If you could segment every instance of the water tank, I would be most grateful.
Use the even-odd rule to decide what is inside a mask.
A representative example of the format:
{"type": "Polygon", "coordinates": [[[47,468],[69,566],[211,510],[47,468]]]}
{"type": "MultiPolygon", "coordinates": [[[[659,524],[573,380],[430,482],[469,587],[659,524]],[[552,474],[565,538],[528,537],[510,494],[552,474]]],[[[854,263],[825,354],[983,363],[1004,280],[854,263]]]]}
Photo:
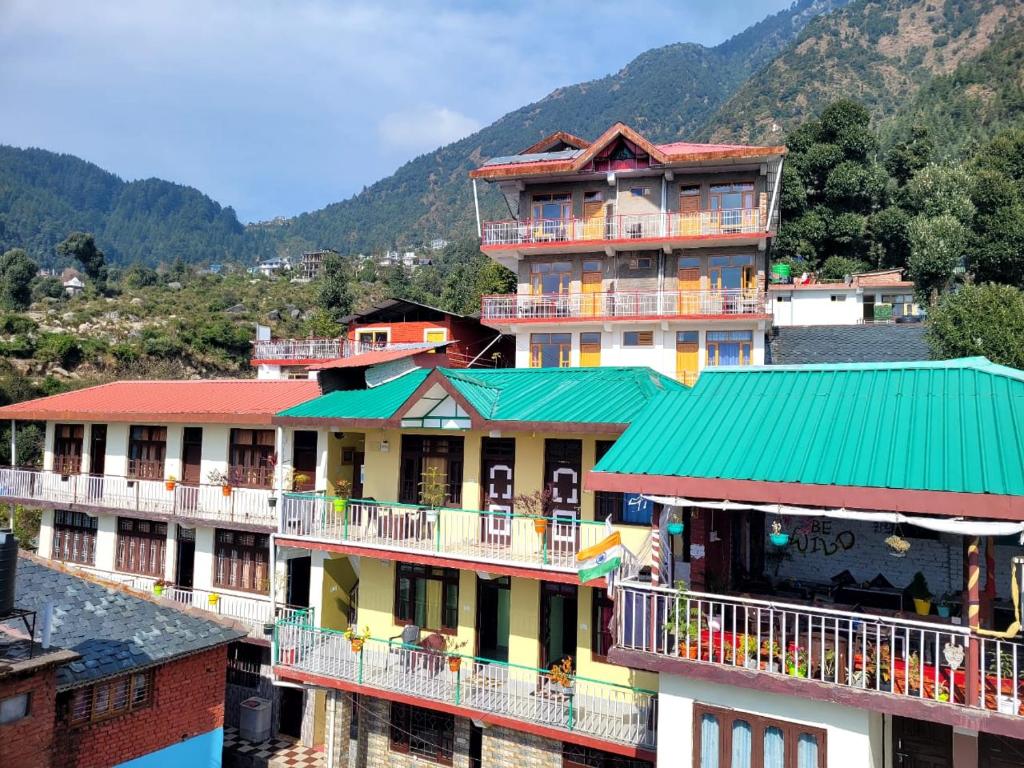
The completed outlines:
{"type": "Polygon", "coordinates": [[[250,697],[240,703],[239,734],[242,739],[254,743],[262,742],[272,737],[272,708],[271,701],[258,697],[250,697]]]}
{"type": "Polygon", "coordinates": [[[16,573],[18,557],[18,547],[16,539],[11,529],[0,529],[0,616],[7,614],[14,608],[16,588],[16,573]]]}

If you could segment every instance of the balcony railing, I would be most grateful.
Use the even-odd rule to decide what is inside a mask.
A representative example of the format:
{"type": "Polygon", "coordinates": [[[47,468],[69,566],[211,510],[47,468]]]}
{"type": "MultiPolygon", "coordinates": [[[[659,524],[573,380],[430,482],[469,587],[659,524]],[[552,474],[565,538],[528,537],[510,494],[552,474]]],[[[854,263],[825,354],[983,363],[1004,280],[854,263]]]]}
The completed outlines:
{"type": "Polygon", "coordinates": [[[482,321],[593,320],[627,319],[661,317],[733,316],[766,314],[765,293],[756,290],[738,289],[689,291],[624,291],[583,293],[490,295],[482,298],[482,321]]]}
{"type": "Polygon", "coordinates": [[[567,688],[553,681],[546,670],[456,654],[444,654],[390,641],[370,638],[357,653],[343,633],[305,626],[298,622],[277,622],[276,661],[279,666],[431,701],[445,702],[474,711],[496,714],[618,744],[654,749],[657,699],[655,692],[575,676],[567,688]],[[458,669],[453,672],[448,663],[448,655],[462,659],[458,669]]]}
{"type": "Polygon", "coordinates": [[[815,681],[852,689],[882,692],[895,696],[978,708],[1010,715],[1024,715],[1024,643],[973,636],[967,627],[736,597],[629,585],[618,587],[615,601],[617,645],[626,649],[683,658],[690,661],[815,681]],[[973,669],[970,662],[971,644],[976,644],[980,663],[973,669]]]}
{"type": "Polygon", "coordinates": [[[607,241],[680,239],[728,235],[764,235],[765,227],[759,208],[714,210],[680,213],[621,214],[599,219],[572,218],[554,219],[527,219],[484,222],[482,229],[482,246],[524,246],[558,243],[577,243],[607,241]]]}
{"type": "Polygon", "coordinates": [[[333,360],[374,351],[428,347],[427,343],[406,343],[386,344],[361,341],[356,342],[345,339],[272,339],[254,341],[252,360],[271,360],[290,361],[313,360],[333,360]]]}
{"type": "Polygon", "coordinates": [[[267,489],[237,488],[213,485],[188,486],[177,484],[169,491],[164,481],[137,480],[121,476],[103,475],[63,475],[48,471],[10,468],[0,468],[0,497],[28,502],[35,500],[52,504],[80,505],[129,512],[141,512],[211,520],[219,522],[277,526],[277,511],[269,506],[273,492],[267,489]]]}
{"type": "Polygon", "coordinates": [[[574,572],[578,569],[576,553],[595,544],[607,535],[604,523],[558,516],[540,519],[518,514],[446,508],[433,510],[414,505],[351,500],[347,502],[317,494],[285,494],[283,506],[284,535],[348,543],[384,550],[434,554],[476,562],[492,562],[505,565],[546,568],[574,572]]]}

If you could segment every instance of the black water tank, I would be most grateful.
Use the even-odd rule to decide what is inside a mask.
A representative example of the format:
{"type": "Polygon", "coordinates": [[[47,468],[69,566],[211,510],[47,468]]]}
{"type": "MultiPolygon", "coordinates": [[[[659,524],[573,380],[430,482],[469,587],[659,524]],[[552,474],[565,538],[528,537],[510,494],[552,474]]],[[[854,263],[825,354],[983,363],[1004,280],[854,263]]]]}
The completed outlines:
{"type": "Polygon", "coordinates": [[[7,614],[14,608],[16,588],[16,573],[18,557],[18,547],[16,539],[11,529],[0,529],[0,616],[7,614]]]}

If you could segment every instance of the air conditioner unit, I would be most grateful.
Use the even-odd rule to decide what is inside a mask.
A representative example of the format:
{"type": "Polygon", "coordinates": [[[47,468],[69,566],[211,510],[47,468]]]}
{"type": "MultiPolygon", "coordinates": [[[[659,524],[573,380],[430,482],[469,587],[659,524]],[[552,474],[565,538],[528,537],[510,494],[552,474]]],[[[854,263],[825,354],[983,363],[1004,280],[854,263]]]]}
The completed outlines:
{"type": "Polygon", "coordinates": [[[272,704],[270,700],[258,697],[251,697],[241,702],[240,706],[239,729],[239,734],[242,739],[254,743],[258,743],[268,740],[272,735],[272,704]]]}

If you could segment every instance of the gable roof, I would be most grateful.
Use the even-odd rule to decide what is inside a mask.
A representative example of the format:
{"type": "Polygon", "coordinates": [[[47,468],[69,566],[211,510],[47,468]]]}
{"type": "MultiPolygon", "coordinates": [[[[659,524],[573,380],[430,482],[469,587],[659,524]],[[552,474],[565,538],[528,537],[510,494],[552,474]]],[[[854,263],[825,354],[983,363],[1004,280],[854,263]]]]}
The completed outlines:
{"type": "Polygon", "coordinates": [[[584,149],[590,146],[590,142],[572,134],[564,131],[557,131],[540,140],[534,144],[522,150],[519,155],[548,152],[554,147],[563,144],[576,149],[584,149]]]}
{"type": "Polygon", "coordinates": [[[771,364],[782,365],[831,363],[917,361],[930,359],[930,350],[925,339],[925,327],[920,323],[864,324],[856,325],[779,327],[768,339],[768,348],[771,364]]]}
{"type": "Polygon", "coordinates": [[[516,155],[491,158],[470,172],[470,177],[490,180],[527,175],[544,175],[580,171],[599,153],[620,137],[632,141],[660,165],[722,159],[753,159],[785,154],[785,146],[760,146],[729,144],[706,144],[687,142],[653,143],[625,123],[617,122],[606,130],[599,138],[589,144],[574,136],[580,148],[563,150],[558,152],[545,152],[542,147],[553,146],[558,142],[551,141],[557,134],[552,135],[516,155]]]}
{"type": "Polygon", "coordinates": [[[135,593],[123,587],[103,584],[79,576],[29,555],[20,554],[17,565],[16,599],[18,606],[41,612],[46,601],[54,605],[51,643],[77,653],[82,657],[59,668],[57,672],[57,690],[64,690],[158,664],[231,642],[246,636],[245,630],[221,621],[200,617],[198,612],[135,593]]]}
{"type": "Polygon", "coordinates": [[[731,499],[1024,519],[1024,372],[991,363],[983,357],[947,361],[706,369],[689,394],[668,393],[649,405],[597,465],[590,477],[591,489],[643,491],[731,499]]]}
{"type": "Polygon", "coordinates": [[[343,325],[349,325],[353,323],[361,323],[393,321],[401,321],[404,316],[411,312],[416,314],[421,320],[424,315],[444,316],[462,318],[466,316],[435,307],[406,299],[391,298],[376,303],[364,311],[351,314],[338,320],[343,325]]]}
{"type": "Polygon", "coordinates": [[[285,424],[301,421],[331,423],[353,421],[357,423],[378,420],[396,425],[405,411],[413,406],[432,388],[439,385],[458,400],[475,419],[474,426],[491,425],[496,427],[525,428],[540,424],[567,425],[583,429],[596,427],[604,431],[617,431],[634,418],[651,399],[662,392],[684,390],[684,385],[646,368],[594,368],[490,369],[452,369],[416,370],[372,389],[337,391],[281,412],[274,422],[285,424]]]}
{"type": "Polygon", "coordinates": [[[249,380],[119,381],[0,407],[0,418],[22,420],[64,420],[81,421],[104,420],[118,422],[157,420],[169,423],[204,423],[254,425],[270,424],[272,416],[280,410],[316,397],[320,392],[317,382],[308,380],[249,380]]]}

